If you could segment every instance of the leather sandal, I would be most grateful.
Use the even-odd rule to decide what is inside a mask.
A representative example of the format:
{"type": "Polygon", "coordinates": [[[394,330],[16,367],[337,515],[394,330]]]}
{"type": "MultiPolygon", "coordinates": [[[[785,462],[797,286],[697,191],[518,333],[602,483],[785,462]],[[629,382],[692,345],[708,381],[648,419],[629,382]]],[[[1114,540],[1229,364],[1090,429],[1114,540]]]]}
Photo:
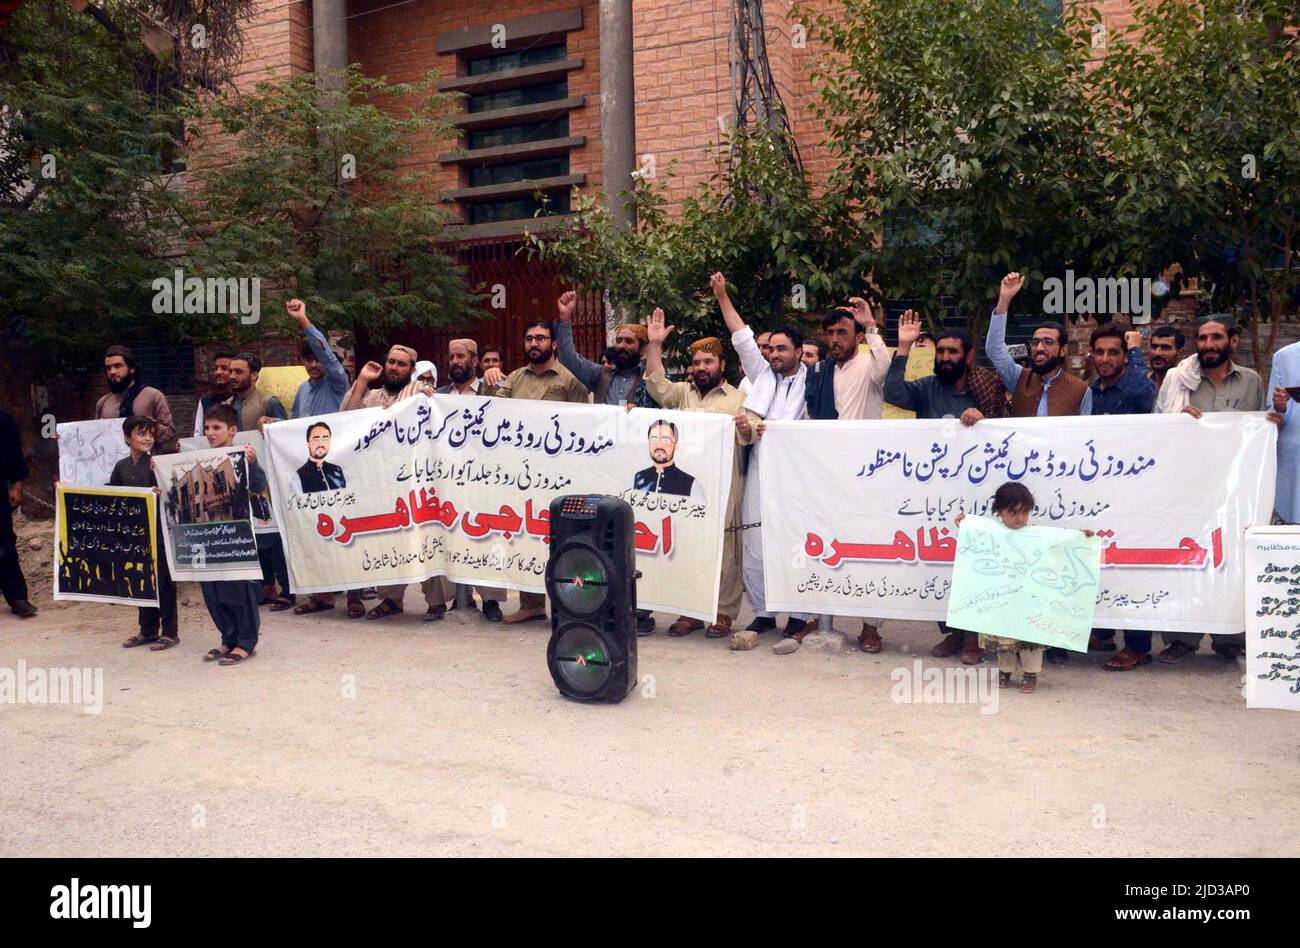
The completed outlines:
{"type": "Polygon", "coordinates": [[[858,645],[861,650],[868,653],[879,653],[883,647],[883,643],[876,626],[864,622],[862,630],[858,638],[858,645]]]}
{"type": "Polygon", "coordinates": [[[671,624],[668,629],[668,634],[674,637],[678,637],[686,635],[695,630],[705,628],[705,624],[702,620],[686,617],[679,617],[676,621],[671,624]]]}
{"type": "Polygon", "coordinates": [[[1140,653],[1126,647],[1105,663],[1104,667],[1109,670],[1129,671],[1152,662],[1152,655],[1148,652],[1140,653]]]}
{"type": "Polygon", "coordinates": [[[725,614],[718,614],[716,621],[706,629],[705,634],[706,638],[718,638],[729,637],[732,631],[732,617],[725,614]]]}

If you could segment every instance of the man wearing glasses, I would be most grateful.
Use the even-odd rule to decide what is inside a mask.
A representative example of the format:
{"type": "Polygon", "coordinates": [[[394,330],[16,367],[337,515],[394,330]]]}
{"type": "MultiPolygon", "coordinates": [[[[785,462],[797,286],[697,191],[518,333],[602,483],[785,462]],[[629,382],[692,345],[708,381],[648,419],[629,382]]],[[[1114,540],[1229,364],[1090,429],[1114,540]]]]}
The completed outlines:
{"type": "MultiPolygon", "coordinates": [[[[490,386],[498,386],[495,397],[558,401],[585,404],[589,402],[589,390],[567,369],[558,360],[551,322],[534,320],[526,324],[524,339],[526,365],[505,377],[499,368],[494,367],[484,370],[483,381],[490,386]]],[[[534,621],[546,622],[545,593],[520,592],[520,610],[504,617],[504,623],[511,624],[534,621]]]]}
{"type": "MultiPolygon", "coordinates": [[[[1024,368],[1015,362],[1005,341],[1008,312],[1011,303],[1024,284],[1026,278],[1013,271],[1001,280],[998,304],[992,315],[986,338],[986,352],[1008,390],[1012,392],[1010,417],[1092,415],[1092,390],[1086,382],[1065,370],[1067,331],[1061,323],[1046,322],[1034,329],[1029,344],[1029,366],[1024,368]]],[[[1046,650],[1047,660],[1059,665],[1068,662],[1068,651],[1053,647],[1046,650]]]]}
{"type": "Polygon", "coordinates": [[[1012,396],[1010,417],[1090,415],[1092,411],[1092,392],[1085,381],[1065,371],[1067,331],[1059,322],[1044,322],[1033,331],[1029,344],[1029,367],[1022,367],[1014,361],[1005,340],[1009,306],[1026,281],[1018,272],[1006,274],[1001,283],[998,303],[992,315],[986,338],[986,352],[1012,396]]]}

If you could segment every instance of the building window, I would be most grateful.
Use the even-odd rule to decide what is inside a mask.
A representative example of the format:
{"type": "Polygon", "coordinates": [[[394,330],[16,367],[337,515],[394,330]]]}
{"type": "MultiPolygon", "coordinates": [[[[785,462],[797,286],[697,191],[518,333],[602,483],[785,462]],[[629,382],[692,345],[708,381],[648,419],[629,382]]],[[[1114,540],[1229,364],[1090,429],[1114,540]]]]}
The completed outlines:
{"type": "MultiPolygon", "coordinates": [[[[474,203],[469,206],[469,223],[477,224],[519,220],[533,218],[544,205],[536,196],[530,196],[497,201],[474,203]]],[[[546,207],[546,214],[566,214],[570,212],[570,195],[568,190],[551,194],[546,207]]]]}
{"type": "Polygon", "coordinates": [[[467,73],[472,76],[481,75],[562,61],[567,57],[567,43],[559,43],[550,45],[470,59],[467,62],[467,73]]]}
{"type": "Polygon", "coordinates": [[[473,113],[518,107],[563,99],[568,96],[568,83],[566,77],[559,80],[511,89],[475,95],[471,95],[468,100],[468,111],[473,113]]]}
{"type": "Polygon", "coordinates": [[[569,137],[569,120],[567,115],[553,120],[472,131],[468,135],[467,147],[471,150],[535,142],[550,139],[569,137]]]}
{"type": "Polygon", "coordinates": [[[514,183],[522,181],[561,176],[569,174],[569,157],[565,155],[529,161],[503,164],[488,165],[470,169],[470,185],[475,187],[514,183]]]}

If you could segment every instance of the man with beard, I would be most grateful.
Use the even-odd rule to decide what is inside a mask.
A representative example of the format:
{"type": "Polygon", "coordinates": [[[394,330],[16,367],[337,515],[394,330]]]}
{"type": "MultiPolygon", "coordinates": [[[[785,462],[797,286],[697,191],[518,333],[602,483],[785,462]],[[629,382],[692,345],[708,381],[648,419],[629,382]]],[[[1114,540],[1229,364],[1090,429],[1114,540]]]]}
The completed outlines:
{"type": "Polygon", "coordinates": [[[479,363],[477,343],[471,339],[454,339],[448,343],[448,376],[450,380],[448,384],[437,389],[438,394],[482,395],[492,394],[484,391],[484,384],[478,373],[479,363]]]}
{"type": "MultiPolygon", "coordinates": [[[[414,368],[419,356],[415,350],[403,345],[394,345],[389,349],[384,366],[369,360],[362,368],[340,407],[341,411],[375,407],[385,408],[416,394],[434,395],[433,387],[414,378],[414,368]],[[382,383],[371,390],[370,385],[377,380],[382,383]]],[[[378,619],[403,612],[404,586],[379,586],[380,602],[367,613],[362,603],[359,591],[348,590],[348,617],[378,619]]],[[[328,598],[320,598],[322,608],[332,608],[334,594],[326,594],[328,598]]]]}
{"type": "Polygon", "coordinates": [[[624,323],[615,328],[614,343],[609,352],[613,365],[608,368],[584,358],[578,353],[574,344],[572,322],[577,306],[577,293],[571,290],[562,294],[557,302],[556,347],[559,360],[592,394],[594,404],[640,407],[656,407],[649,399],[643,382],[644,370],[643,352],[647,337],[645,327],[637,323],[624,323]]]}
{"type": "MultiPolygon", "coordinates": [[[[499,368],[487,369],[483,378],[488,384],[499,385],[496,397],[556,401],[583,404],[589,403],[589,391],[557,358],[554,329],[550,321],[530,320],[525,327],[524,348],[527,364],[504,378],[499,368]]],[[[520,592],[520,610],[504,617],[504,622],[508,624],[546,620],[545,593],[520,592]]]]}
{"type": "MultiPolygon", "coordinates": [[[[859,297],[850,297],[848,307],[838,307],[824,319],[829,356],[808,369],[806,378],[805,399],[809,418],[857,420],[880,419],[883,406],[883,386],[889,367],[888,353],[869,302],[859,297]],[[869,352],[859,352],[864,335],[869,352]]],[[[880,620],[865,619],[858,638],[858,646],[862,651],[873,654],[882,651],[883,643],[879,633],[880,620]]]]}
{"type": "Polygon", "coordinates": [[[264,394],[256,386],[262,365],[260,358],[250,352],[242,352],[231,360],[229,372],[231,395],[225,402],[234,408],[239,416],[239,431],[261,431],[266,423],[287,419],[287,413],[277,397],[264,394]]]}
{"type": "MultiPolygon", "coordinates": [[[[487,621],[496,622],[504,620],[500,605],[506,598],[504,590],[484,585],[450,584],[436,586],[437,582],[446,582],[444,577],[435,577],[421,584],[430,606],[425,618],[429,621],[435,621],[445,615],[447,601],[453,601],[452,610],[461,607],[478,610],[472,592],[476,589],[483,600],[483,616],[487,621]],[[436,606],[430,601],[442,597],[440,605],[436,606]]],[[[438,394],[480,395],[489,396],[495,391],[488,391],[478,373],[479,364],[477,343],[470,338],[451,340],[448,345],[448,384],[437,389],[438,394]]]]}
{"type": "Polygon", "coordinates": [[[383,366],[371,360],[363,366],[340,406],[340,411],[374,407],[388,407],[417,393],[434,394],[434,389],[426,383],[419,382],[413,378],[413,372],[418,356],[415,350],[403,345],[395,345],[390,348],[383,366]],[[376,381],[382,381],[378,388],[369,388],[376,381]]]}
{"type": "MultiPolygon", "coordinates": [[[[239,431],[261,431],[266,423],[287,419],[284,407],[276,397],[267,395],[255,388],[262,365],[260,358],[250,352],[241,352],[231,360],[229,372],[231,395],[226,401],[237,413],[239,431]]],[[[270,604],[272,611],[281,611],[295,606],[295,597],[289,593],[288,573],[282,543],[277,533],[257,533],[256,537],[258,552],[263,571],[263,587],[260,604],[270,604]],[[275,594],[278,582],[280,593],[275,594]]]]}
{"type": "Polygon", "coordinates": [[[339,465],[326,461],[331,446],[332,434],[329,425],[322,421],[311,423],[307,431],[306,436],[308,459],[297,471],[302,493],[323,492],[347,487],[344,473],[339,465]]]}
{"type": "Polygon", "coordinates": [[[194,432],[193,437],[204,437],[203,422],[206,411],[214,405],[224,401],[230,396],[229,377],[230,364],[235,355],[235,350],[222,346],[215,353],[213,359],[213,380],[209,394],[200,397],[196,410],[194,432]]]}
{"type": "Polygon", "coordinates": [[[1167,374],[1180,360],[1182,350],[1185,344],[1185,337],[1183,333],[1172,326],[1166,325],[1157,328],[1151,332],[1149,347],[1150,377],[1157,394],[1167,374]]]}
{"type": "Polygon", "coordinates": [[[158,389],[143,384],[140,379],[134,355],[128,347],[118,345],[107,348],[104,359],[104,370],[110,391],[98,400],[94,413],[94,419],[124,419],[137,415],[150,418],[155,424],[156,454],[176,453],[178,445],[172,414],[165,395],[158,389]]]}
{"type": "MultiPolygon", "coordinates": [[[[799,420],[808,418],[804,396],[807,369],[802,360],[803,336],[796,328],[784,326],[757,337],[738,312],[730,299],[725,276],[718,271],[711,276],[710,283],[751,386],[743,406],[747,416],[743,422],[738,418],[737,425],[752,429],[756,437],[760,435],[767,420],[799,420]],[[766,347],[759,339],[766,336],[766,347]]],[[[756,617],[746,630],[761,634],[776,628],[776,617],[766,609],[761,528],[761,470],[763,451],[761,439],[754,442],[745,474],[740,514],[741,529],[741,565],[745,594],[756,617]]],[[[798,648],[808,631],[810,613],[791,613],[783,633],[783,640],[775,646],[779,654],[786,654],[798,648]]]]}
{"type": "MultiPolygon", "coordinates": [[[[647,325],[648,343],[646,350],[646,384],[650,395],[662,408],[689,411],[708,411],[730,415],[736,419],[736,439],[739,444],[752,443],[753,429],[743,410],[744,395],[725,381],[721,340],[711,337],[698,340],[690,345],[691,359],[689,381],[671,382],[667,379],[663,362],[663,344],[675,327],[666,325],[663,310],[656,308],[650,317],[647,325]]],[[[730,636],[732,623],[739,610],[742,594],[739,559],[736,544],[741,494],[740,451],[735,449],[724,535],[718,613],[714,623],[707,628],[706,635],[711,638],[730,636]]],[[[680,637],[705,626],[704,621],[682,616],[669,627],[669,635],[680,637]]]]}
{"type": "MultiPolygon", "coordinates": [[[[1232,359],[1240,340],[1238,327],[1232,316],[1225,314],[1212,314],[1197,321],[1196,354],[1185,359],[1167,373],[1157,398],[1156,411],[1163,413],[1185,412],[1198,419],[1206,412],[1268,411],[1270,406],[1261,377],[1251,369],[1237,365],[1232,359]]],[[[1159,656],[1162,663],[1179,664],[1198,650],[1202,634],[1165,631],[1161,633],[1166,646],[1159,656]]],[[[1211,634],[1212,650],[1231,662],[1244,658],[1244,632],[1237,634],[1211,634]]],[[[1281,416],[1270,412],[1270,417],[1283,428],[1281,416]]]]}
{"type": "Polygon", "coordinates": [[[346,371],[323,333],[310,323],[304,303],[294,298],[286,303],[286,311],[302,329],[305,337],[301,349],[301,360],[309,378],[299,386],[292,407],[293,418],[312,417],[337,412],[348,386],[346,371]]]}
{"type": "Polygon", "coordinates": [[[1092,406],[1092,392],[1084,381],[1065,371],[1064,363],[1068,338],[1065,326],[1055,322],[1046,322],[1034,329],[1029,344],[1029,367],[1022,367],[1015,362],[1005,342],[1008,308],[1026,281],[1017,271],[1006,275],[1001,282],[998,304],[992,315],[986,338],[986,350],[995,368],[1012,395],[1011,417],[1090,415],[1092,406]]]}
{"type": "MultiPolygon", "coordinates": [[[[1045,322],[1034,329],[1028,346],[1029,366],[1022,366],[1016,363],[1005,341],[1009,306],[1026,281],[1018,272],[1010,272],[1001,280],[998,303],[991,318],[986,338],[986,350],[992,363],[1012,395],[1010,417],[1091,415],[1093,392],[1086,382],[1065,370],[1064,363],[1068,340],[1067,328],[1056,322],[1045,322]]],[[[1069,652],[1063,648],[1049,647],[1044,654],[1047,660],[1059,666],[1068,662],[1069,652]]]]}
{"type": "MultiPolygon", "coordinates": [[[[885,400],[898,407],[913,411],[919,419],[957,418],[967,427],[986,417],[1001,418],[1005,413],[1005,389],[1000,379],[993,373],[975,364],[976,354],[974,343],[969,334],[961,330],[943,330],[934,339],[934,375],[912,381],[906,380],[905,375],[909,355],[922,336],[920,315],[909,309],[901,315],[898,330],[898,347],[890,365],[884,388],[885,400]]],[[[978,633],[950,628],[942,621],[938,628],[945,637],[930,653],[935,657],[949,657],[960,652],[962,664],[977,665],[983,660],[978,633]]]]}

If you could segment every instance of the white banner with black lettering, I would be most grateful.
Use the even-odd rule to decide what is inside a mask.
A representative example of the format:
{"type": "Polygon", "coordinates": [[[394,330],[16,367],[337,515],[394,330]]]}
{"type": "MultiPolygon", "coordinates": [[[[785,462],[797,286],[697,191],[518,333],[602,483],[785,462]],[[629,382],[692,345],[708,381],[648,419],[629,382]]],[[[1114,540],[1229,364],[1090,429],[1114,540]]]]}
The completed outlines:
{"type": "Polygon", "coordinates": [[[762,525],[768,610],[935,620],[945,618],[956,541],[953,520],[960,511],[989,516],[994,491],[1009,480],[1024,483],[1036,499],[1033,523],[1095,530],[1103,540],[1102,571],[1095,618],[1097,628],[1235,633],[1243,630],[1243,553],[1246,528],[1270,522],[1274,497],[1276,428],[1263,413],[1216,413],[1197,419],[1185,414],[985,420],[968,429],[956,421],[769,422],[764,436],[762,525]]]}
{"type": "Polygon", "coordinates": [[[549,539],[549,504],[557,495],[608,494],[627,500],[635,512],[639,606],[712,620],[716,614],[723,535],[734,440],[731,416],[498,398],[440,395],[416,396],[392,406],[279,422],[264,429],[274,500],[294,593],[318,592],[411,582],[442,574],[455,581],[542,592],[549,539]]]}

